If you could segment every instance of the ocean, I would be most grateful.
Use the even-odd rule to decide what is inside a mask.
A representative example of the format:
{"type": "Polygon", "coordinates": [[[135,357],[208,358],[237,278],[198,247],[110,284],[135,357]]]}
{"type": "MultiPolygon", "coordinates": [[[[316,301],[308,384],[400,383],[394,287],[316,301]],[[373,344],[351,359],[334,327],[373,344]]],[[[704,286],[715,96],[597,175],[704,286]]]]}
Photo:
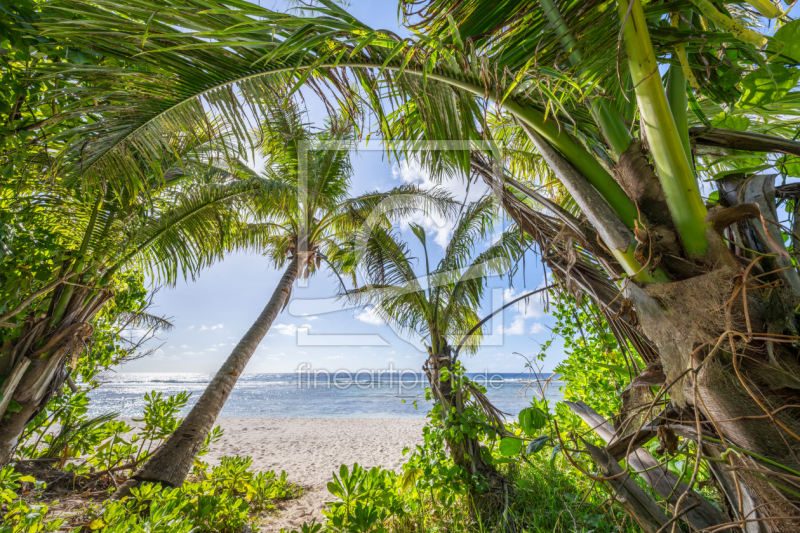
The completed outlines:
{"type": "MultiPolygon", "coordinates": [[[[245,374],[240,377],[221,413],[221,417],[284,418],[423,418],[431,405],[426,401],[424,391],[428,384],[424,374],[407,371],[398,372],[322,375],[290,373],[245,374]]],[[[193,393],[182,415],[186,413],[200,396],[211,378],[210,374],[188,373],[108,373],[100,376],[101,386],[90,393],[89,416],[117,411],[122,417],[137,417],[143,414],[145,393],[154,391],[169,395],[184,391],[193,393]]],[[[532,397],[538,396],[539,387],[528,385],[534,377],[527,374],[487,373],[466,375],[487,388],[487,397],[502,411],[514,419],[522,409],[529,406],[532,397]]],[[[553,378],[544,392],[552,406],[563,398],[559,389],[562,383],[553,378]]],[[[545,380],[551,378],[553,374],[540,374],[538,379],[545,380]]]]}

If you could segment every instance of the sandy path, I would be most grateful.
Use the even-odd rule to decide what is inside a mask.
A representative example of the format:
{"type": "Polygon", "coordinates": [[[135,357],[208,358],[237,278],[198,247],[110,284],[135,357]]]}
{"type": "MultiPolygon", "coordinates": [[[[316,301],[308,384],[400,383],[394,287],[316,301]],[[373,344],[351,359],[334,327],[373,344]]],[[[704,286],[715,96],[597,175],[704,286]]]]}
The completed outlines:
{"type": "Polygon", "coordinates": [[[380,466],[398,470],[403,461],[402,450],[422,443],[422,429],[425,419],[273,418],[219,418],[218,423],[224,430],[224,436],[203,459],[213,464],[218,463],[220,457],[228,455],[252,456],[254,470],[286,471],[290,480],[304,487],[307,493],[299,500],[288,502],[277,518],[262,528],[263,532],[277,532],[283,527],[290,531],[315,517],[321,522],[324,502],[333,499],[325,486],[342,463],[351,467],[355,462],[365,467],[380,466]]]}

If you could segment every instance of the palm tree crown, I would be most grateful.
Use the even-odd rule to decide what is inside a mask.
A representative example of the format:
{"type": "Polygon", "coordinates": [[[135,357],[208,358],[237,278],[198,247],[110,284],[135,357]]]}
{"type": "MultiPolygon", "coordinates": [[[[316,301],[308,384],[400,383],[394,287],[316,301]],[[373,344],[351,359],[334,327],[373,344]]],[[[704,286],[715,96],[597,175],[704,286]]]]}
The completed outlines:
{"type": "Polygon", "coordinates": [[[513,225],[483,252],[473,255],[477,246],[493,235],[497,217],[497,204],[492,196],[486,196],[466,208],[455,225],[454,232],[441,260],[431,270],[426,233],[421,226],[412,224],[411,229],[423,248],[425,269],[421,277],[416,273],[409,246],[398,240],[395,232],[380,227],[352,243],[352,251],[363,268],[369,284],[346,292],[344,296],[357,303],[373,305],[376,313],[385,321],[406,334],[415,333],[424,338],[431,354],[440,353],[446,347],[459,345],[465,334],[472,332],[464,346],[473,353],[478,347],[482,336],[481,328],[472,331],[480,321],[478,313],[489,275],[500,275],[514,268],[530,241],[513,225]]]}
{"type": "MultiPolygon", "coordinates": [[[[458,205],[444,188],[425,190],[413,185],[402,185],[385,192],[374,191],[357,196],[350,196],[352,172],[350,152],[353,148],[350,125],[332,118],[327,129],[313,134],[303,122],[298,108],[290,103],[284,106],[271,108],[261,130],[261,154],[266,159],[262,175],[266,180],[284,184],[291,189],[291,204],[280,210],[271,207],[271,198],[263,197],[272,213],[265,222],[254,224],[251,229],[263,232],[263,247],[277,268],[298,251],[309,254],[300,276],[311,276],[320,268],[321,262],[343,257],[343,246],[354,234],[373,224],[388,229],[392,222],[419,210],[442,216],[453,216],[458,205]]],[[[334,270],[352,273],[352,267],[340,262],[334,270]]]]}

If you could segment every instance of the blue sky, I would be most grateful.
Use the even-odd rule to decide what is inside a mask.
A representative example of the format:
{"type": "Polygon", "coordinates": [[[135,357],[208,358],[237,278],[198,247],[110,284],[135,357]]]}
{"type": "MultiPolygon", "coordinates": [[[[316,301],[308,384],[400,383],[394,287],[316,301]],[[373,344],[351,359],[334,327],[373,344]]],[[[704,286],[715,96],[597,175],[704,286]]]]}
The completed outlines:
{"type": "MultiPolygon", "coordinates": [[[[149,346],[161,346],[154,355],[128,363],[119,370],[125,372],[215,372],[266,304],[282,274],[271,267],[267,259],[256,253],[236,253],[202,272],[194,282],[180,281],[175,288],[162,288],[154,297],[153,313],[173,318],[174,330],[158,334],[149,346]]],[[[343,308],[343,303],[331,299],[337,292],[338,279],[324,271],[310,280],[307,287],[294,286],[290,306],[277,319],[247,367],[247,372],[293,372],[304,362],[316,369],[348,370],[393,368],[419,370],[425,358],[420,344],[397,335],[366,308],[343,308]]],[[[552,320],[544,311],[544,302],[534,295],[528,303],[512,306],[492,322],[492,333],[479,354],[466,360],[468,371],[521,372],[526,362],[516,352],[531,356],[539,353],[539,343],[549,340],[552,320]]],[[[386,190],[406,182],[431,185],[429,177],[413,162],[389,162],[376,145],[374,150],[353,154],[353,195],[377,189],[386,190]]],[[[536,288],[544,281],[541,261],[529,252],[523,283],[522,264],[513,280],[496,278],[491,279],[484,314],[492,311],[492,298],[496,309],[502,301],[536,288]]],[[[370,26],[388,29],[405,36],[410,33],[397,25],[397,6],[396,2],[352,1],[348,10],[370,26]]],[[[431,255],[441,253],[449,235],[449,228],[438,228],[434,222],[417,218],[425,227],[434,243],[431,255]]],[[[320,127],[325,116],[324,108],[312,95],[305,93],[305,103],[312,123],[320,127]]],[[[563,350],[552,347],[543,366],[551,371],[563,357],[563,350]]],[[[466,184],[458,179],[444,183],[459,200],[465,198],[466,184]]],[[[262,6],[285,10],[286,3],[261,0],[262,6]]],[[[477,199],[486,189],[472,184],[469,199],[477,199]]],[[[415,239],[406,226],[401,235],[407,240],[415,239]]]]}
{"type": "MultiPolygon", "coordinates": [[[[153,313],[171,317],[176,329],[159,335],[150,345],[162,345],[157,354],[127,364],[120,370],[126,372],[214,372],[268,301],[282,273],[273,269],[266,258],[256,253],[236,253],[202,272],[195,282],[179,282],[175,288],[161,290],[155,295],[153,313]]],[[[310,280],[307,287],[294,285],[290,306],[278,317],[248,366],[247,372],[294,372],[300,363],[309,363],[314,368],[331,370],[373,368],[420,369],[425,357],[419,343],[397,335],[366,308],[345,306],[334,299],[339,281],[324,270],[310,280]]],[[[544,301],[533,295],[526,304],[521,303],[506,310],[492,324],[492,333],[480,353],[466,361],[469,371],[519,372],[524,370],[524,360],[515,351],[531,356],[538,353],[538,343],[549,340],[552,320],[544,311],[544,301]]],[[[406,182],[430,184],[428,176],[413,162],[390,163],[380,151],[353,153],[353,194],[376,189],[386,190],[406,182]]],[[[517,295],[534,289],[544,282],[542,263],[530,252],[526,258],[524,281],[522,263],[513,279],[492,277],[484,308],[485,314],[517,295]]],[[[432,255],[438,260],[450,234],[448,227],[439,228],[434,221],[421,218],[415,220],[427,227],[432,255]]],[[[460,200],[465,197],[466,184],[456,179],[444,183],[460,200]]],[[[562,357],[562,350],[552,349],[544,367],[550,371],[562,357]]],[[[469,199],[477,199],[485,189],[472,184],[469,199]]],[[[415,239],[405,224],[401,234],[406,241],[415,239]]]]}
{"type": "MultiPolygon", "coordinates": [[[[215,372],[266,304],[283,272],[271,269],[267,259],[256,253],[236,253],[202,272],[195,281],[179,282],[175,288],[162,289],[156,294],[151,312],[173,318],[174,330],[159,334],[149,345],[160,347],[154,355],[123,365],[121,372],[215,372]]],[[[339,370],[382,369],[390,368],[419,370],[425,358],[419,343],[399,336],[364,308],[343,308],[342,303],[332,300],[338,285],[337,279],[323,272],[310,280],[307,287],[295,285],[289,307],[278,317],[249,364],[246,372],[293,372],[305,362],[315,369],[339,370]]],[[[528,303],[515,305],[493,319],[489,336],[479,354],[465,360],[468,371],[524,372],[525,361],[517,352],[530,357],[540,353],[540,344],[551,338],[552,320],[539,296],[533,296],[528,303]]],[[[377,150],[353,154],[353,195],[377,189],[386,190],[404,182],[430,184],[429,177],[412,162],[390,162],[377,150]]],[[[544,284],[544,276],[540,259],[528,252],[523,278],[522,264],[513,279],[492,277],[482,314],[487,314],[501,302],[544,284]]],[[[398,26],[396,1],[352,0],[347,9],[367,24],[407,36],[410,32],[398,26]]],[[[421,220],[440,254],[449,234],[447,228],[437,228],[434,222],[421,220]]],[[[543,363],[543,370],[550,371],[564,358],[563,345],[558,339],[549,349],[543,363]]],[[[305,102],[312,123],[321,125],[325,115],[322,105],[307,93],[305,102]]],[[[466,184],[456,178],[444,184],[460,199],[464,198],[466,184]]],[[[286,2],[254,2],[278,10],[285,10],[286,2]]],[[[470,190],[470,199],[477,199],[483,190],[473,185],[470,190]]],[[[407,227],[401,233],[406,240],[414,239],[407,227]]]]}

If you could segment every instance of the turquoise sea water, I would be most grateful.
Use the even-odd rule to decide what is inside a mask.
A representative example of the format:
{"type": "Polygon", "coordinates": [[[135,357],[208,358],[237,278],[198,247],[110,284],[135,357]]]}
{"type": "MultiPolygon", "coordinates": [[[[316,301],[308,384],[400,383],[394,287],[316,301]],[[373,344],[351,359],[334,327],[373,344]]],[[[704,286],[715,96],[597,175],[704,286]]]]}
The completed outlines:
{"type": "MultiPolygon", "coordinates": [[[[400,373],[370,373],[321,375],[292,373],[258,374],[244,374],[238,381],[221,414],[222,417],[290,418],[405,418],[424,417],[430,406],[425,400],[424,390],[428,385],[424,375],[408,371],[400,373]]],[[[126,417],[141,416],[144,405],[143,394],[152,391],[161,392],[165,395],[186,391],[193,393],[184,414],[202,393],[211,378],[209,374],[187,373],[117,373],[101,376],[103,385],[90,393],[90,415],[94,416],[102,413],[117,412],[126,417]]],[[[528,383],[537,377],[526,374],[485,373],[467,375],[487,388],[487,396],[499,409],[514,417],[529,404],[538,386],[528,387],[528,383]]],[[[563,398],[559,390],[560,382],[552,380],[544,393],[552,405],[563,398]]],[[[553,374],[541,374],[538,379],[547,380],[553,374]]]]}

